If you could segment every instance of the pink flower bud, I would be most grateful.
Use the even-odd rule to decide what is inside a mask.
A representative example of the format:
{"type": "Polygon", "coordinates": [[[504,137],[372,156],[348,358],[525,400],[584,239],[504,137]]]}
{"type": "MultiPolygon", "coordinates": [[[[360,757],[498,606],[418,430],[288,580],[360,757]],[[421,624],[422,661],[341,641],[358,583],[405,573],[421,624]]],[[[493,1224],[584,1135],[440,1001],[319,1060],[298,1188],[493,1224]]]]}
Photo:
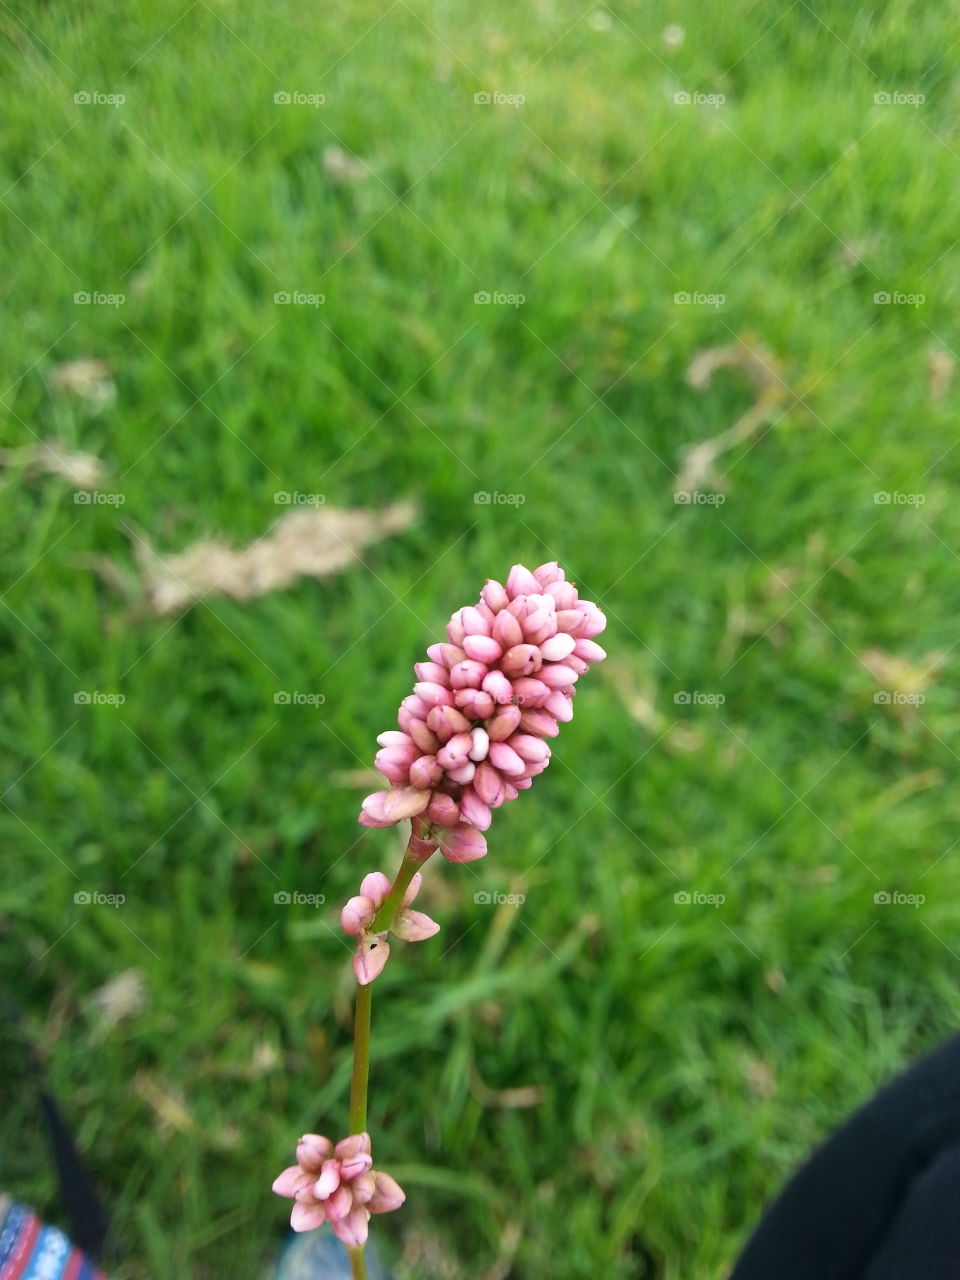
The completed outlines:
{"type": "Polygon", "coordinates": [[[556,603],[557,611],[571,611],[575,609],[577,602],[577,590],[572,584],[564,582],[556,582],[547,585],[544,591],[552,596],[556,603]]]}
{"type": "Polygon", "coordinates": [[[388,792],[383,804],[383,810],[388,818],[393,822],[415,816],[423,811],[429,803],[430,793],[410,786],[388,792]]]}
{"type": "Polygon", "coordinates": [[[389,956],[390,947],[385,935],[362,935],[358,950],[352,961],[353,970],[359,985],[369,985],[383,970],[389,956]]]}
{"type": "Polygon", "coordinates": [[[298,1163],[297,1165],[287,1168],[273,1181],[272,1188],[274,1193],[289,1198],[296,1197],[302,1190],[311,1186],[315,1176],[312,1172],[307,1171],[298,1163]]]}
{"type": "Polygon", "coordinates": [[[472,748],[472,738],[470,733],[465,732],[457,734],[450,738],[437,754],[437,760],[444,770],[456,769],[466,763],[472,748]]]}
{"type": "Polygon", "coordinates": [[[514,646],[505,652],[500,664],[501,668],[505,675],[512,678],[531,675],[540,669],[542,665],[542,657],[539,647],[534,644],[527,643],[514,646]]]}
{"type": "Polygon", "coordinates": [[[509,703],[513,697],[513,690],[511,682],[503,672],[495,670],[488,673],[482,681],[482,689],[491,695],[496,703],[509,703]]]}
{"type": "Polygon", "coordinates": [[[419,662],[414,665],[414,669],[419,681],[435,683],[445,687],[449,684],[449,674],[447,668],[436,662],[419,662]]]}
{"type": "Polygon", "coordinates": [[[376,905],[370,898],[362,895],[350,898],[341,911],[341,925],[345,933],[349,935],[357,935],[372,922],[376,911],[376,905]]]}
{"type": "Polygon", "coordinates": [[[509,596],[501,583],[492,579],[488,579],[481,593],[481,597],[486,605],[495,613],[505,608],[509,602],[509,596]]]}
{"type": "Polygon", "coordinates": [[[503,650],[500,644],[493,637],[478,635],[468,635],[464,641],[463,647],[469,659],[478,661],[487,666],[495,662],[501,657],[503,650]]]}
{"type": "Polygon", "coordinates": [[[541,737],[554,737],[558,735],[559,729],[556,717],[545,707],[543,710],[535,709],[523,711],[519,721],[519,727],[526,732],[541,737]]]}
{"type": "Polygon", "coordinates": [[[465,784],[471,782],[475,774],[476,765],[468,759],[465,763],[453,769],[447,770],[447,778],[451,781],[458,784],[465,784]]]}
{"type": "Polygon", "coordinates": [[[296,1232],[302,1232],[320,1227],[327,1219],[324,1203],[307,1204],[298,1202],[293,1207],[290,1220],[292,1229],[296,1232]]]}
{"type": "Polygon", "coordinates": [[[416,872],[413,876],[402,899],[401,906],[404,907],[410,904],[416,897],[422,885],[422,872],[416,872]]]}
{"type": "Polygon", "coordinates": [[[455,698],[458,707],[469,720],[485,720],[494,713],[495,707],[493,698],[487,693],[480,689],[472,688],[465,688],[456,691],[455,698]]]}
{"type": "Polygon", "coordinates": [[[466,630],[460,621],[459,612],[453,615],[446,629],[449,640],[453,645],[460,645],[465,637],[466,630]]]}
{"type": "Polygon", "coordinates": [[[369,873],[361,881],[360,894],[371,900],[375,908],[379,908],[391,889],[391,883],[389,879],[384,873],[378,871],[369,873]]]}
{"type": "Polygon", "coordinates": [[[465,631],[465,636],[491,636],[490,622],[476,607],[468,606],[459,611],[459,620],[465,631]]]}
{"type": "Polygon", "coordinates": [[[392,747],[384,748],[375,755],[375,767],[391,782],[398,785],[402,785],[408,781],[410,767],[417,754],[417,749],[412,743],[413,749],[413,754],[406,747],[392,747]]]}
{"type": "Polygon", "coordinates": [[[501,707],[487,725],[488,737],[491,743],[504,740],[510,736],[520,726],[522,713],[520,705],[508,704],[501,707]]]}
{"type": "Polygon", "coordinates": [[[559,722],[569,722],[573,717],[573,709],[571,699],[562,692],[557,691],[552,694],[543,708],[559,722]]]}
{"type": "Polygon", "coordinates": [[[470,732],[471,722],[461,711],[454,707],[448,706],[438,706],[431,709],[427,721],[428,726],[437,736],[441,742],[445,742],[456,733],[470,732]]]}
{"type": "Polygon", "coordinates": [[[513,600],[519,596],[539,593],[540,584],[534,575],[520,564],[512,566],[506,582],[506,592],[513,600]]]}
{"type": "Polygon", "coordinates": [[[525,763],[519,755],[504,742],[493,742],[490,747],[489,756],[490,764],[500,772],[508,777],[523,774],[525,767],[525,763]]]}
{"type": "Polygon", "coordinates": [[[413,942],[424,940],[439,932],[440,926],[424,913],[410,908],[405,908],[398,913],[391,928],[394,935],[404,941],[413,942]]]}
{"type": "Polygon", "coordinates": [[[364,1245],[368,1237],[369,1214],[367,1208],[355,1205],[344,1217],[331,1221],[331,1226],[334,1233],[342,1242],[349,1247],[364,1245]]]}
{"type": "Polygon", "coordinates": [[[351,1189],[354,1205],[366,1205],[372,1198],[376,1191],[375,1176],[373,1172],[367,1172],[352,1180],[351,1189]]]}
{"type": "Polygon", "coordinates": [[[474,787],[466,786],[461,796],[460,809],[463,820],[481,831],[486,831],[490,827],[492,820],[491,808],[481,800],[474,787]]]}
{"type": "Polygon", "coordinates": [[[441,684],[421,680],[414,685],[415,693],[429,708],[438,705],[452,705],[453,699],[450,689],[441,684]]]}
{"type": "Polygon", "coordinates": [[[480,727],[476,727],[471,732],[471,748],[469,752],[469,758],[475,762],[482,761],[486,757],[489,746],[489,736],[486,730],[480,727]]]}
{"type": "Polygon", "coordinates": [[[465,659],[466,655],[464,650],[458,645],[447,643],[443,643],[436,647],[438,651],[438,657],[434,659],[439,661],[448,671],[455,665],[465,659]]]}
{"type": "Polygon", "coordinates": [[[606,658],[606,651],[592,640],[585,638],[581,638],[576,641],[573,653],[579,658],[589,663],[599,662],[606,658]]]}
{"type": "Polygon", "coordinates": [[[405,1202],[405,1194],[393,1178],[378,1170],[374,1175],[376,1186],[375,1194],[369,1202],[368,1207],[371,1213],[383,1213],[398,1209],[405,1202]]]}
{"type": "Polygon", "coordinates": [[[341,1184],[326,1198],[324,1206],[327,1220],[334,1223],[346,1217],[351,1211],[353,1207],[353,1195],[348,1185],[341,1184]]]}
{"type": "Polygon", "coordinates": [[[428,754],[435,754],[440,744],[437,738],[428,728],[424,720],[412,719],[408,722],[407,731],[419,749],[428,754]]]}
{"type": "Polygon", "coordinates": [[[439,782],[443,773],[443,769],[435,755],[423,755],[410,766],[409,773],[409,781],[415,787],[422,790],[428,790],[439,782]]]}
{"type": "Polygon", "coordinates": [[[378,744],[382,747],[396,747],[398,746],[409,747],[413,746],[412,741],[406,733],[395,730],[382,732],[377,738],[378,744]]]}
{"type": "Polygon", "coordinates": [[[473,783],[473,790],[483,803],[492,808],[498,807],[503,801],[503,780],[499,772],[489,763],[483,762],[477,768],[473,783]]]}
{"type": "Polygon", "coordinates": [[[581,602],[580,608],[585,611],[585,622],[580,632],[580,637],[589,639],[601,633],[606,627],[606,617],[596,606],[588,602],[581,602]]]}
{"type": "Polygon", "coordinates": [[[578,657],[573,653],[565,661],[566,665],[572,668],[579,675],[584,674],[589,668],[589,663],[578,657]]]}
{"type": "Polygon", "coordinates": [[[483,836],[475,827],[462,823],[441,835],[440,844],[440,851],[450,862],[469,862],[485,856],[487,849],[486,841],[483,836]]]}
{"type": "Polygon", "coordinates": [[[562,661],[573,653],[578,642],[567,633],[558,633],[541,644],[541,653],[544,659],[550,661],[562,661]]]}
{"type": "Polygon", "coordinates": [[[453,827],[459,822],[459,805],[451,796],[442,792],[434,791],[425,815],[429,821],[443,827],[453,827]]]}
{"type": "Polygon", "coordinates": [[[452,689],[460,689],[466,687],[479,688],[484,677],[488,673],[485,664],[467,658],[452,668],[450,674],[452,689]]]}
{"type": "Polygon", "coordinates": [[[315,1134],[304,1134],[299,1140],[296,1151],[297,1163],[304,1171],[313,1172],[319,1174],[324,1160],[328,1159],[334,1155],[334,1145],[328,1138],[315,1134]]]}
{"type": "Polygon", "coordinates": [[[578,673],[567,665],[559,664],[550,664],[541,670],[538,678],[552,690],[562,689],[574,685],[579,678],[578,673]]]}
{"type": "Polygon", "coordinates": [[[584,618],[579,609],[562,609],[556,614],[558,632],[563,632],[578,636],[584,624],[584,618]]]}
{"type": "Polygon", "coordinates": [[[393,819],[388,817],[385,807],[386,798],[390,795],[390,791],[378,791],[366,797],[362,803],[362,813],[368,820],[368,825],[383,826],[392,825],[393,819]]]}
{"type": "Polygon", "coordinates": [[[508,741],[506,745],[513,749],[527,764],[548,760],[550,756],[550,747],[540,738],[530,734],[514,734],[508,741]]]}
{"type": "Polygon", "coordinates": [[[543,564],[533,571],[534,576],[542,588],[545,588],[548,584],[563,581],[564,573],[557,561],[551,561],[543,564]]]}
{"type": "Polygon", "coordinates": [[[514,615],[505,610],[497,614],[492,627],[492,636],[501,646],[505,650],[523,642],[524,635],[521,625],[514,615]]]}
{"type": "Polygon", "coordinates": [[[401,708],[409,712],[414,718],[424,720],[430,706],[416,695],[412,694],[402,700],[401,704],[401,708]]]}
{"type": "Polygon", "coordinates": [[[326,1159],[323,1164],[321,1171],[313,1187],[313,1195],[319,1200],[326,1200],[337,1190],[341,1182],[340,1165],[338,1159],[326,1159]]]}
{"type": "Polygon", "coordinates": [[[514,696],[518,706],[523,707],[537,707],[542,705],[549,696],[551,690],[540,677],[544,674],[542,667],[538,677],[520,677],[513,681],[514,696]]]}

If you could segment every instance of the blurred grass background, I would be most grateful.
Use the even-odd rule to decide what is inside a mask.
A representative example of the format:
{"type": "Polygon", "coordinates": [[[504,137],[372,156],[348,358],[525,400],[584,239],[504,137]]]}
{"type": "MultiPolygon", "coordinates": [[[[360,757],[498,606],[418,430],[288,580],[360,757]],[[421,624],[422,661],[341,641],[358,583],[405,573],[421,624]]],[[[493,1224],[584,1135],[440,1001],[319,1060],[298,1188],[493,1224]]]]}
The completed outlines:
{"type": "MultiPolygon", "coordinates": [[[[298,5],[17,3],[3,5],[3,445],[58,439],[103,459],[123,506],[76,503],[71,485],[13,462],[2,471],[2,521],[3,987],[20,1005],[116,1220],[111,1267],[117,1278],[258,1276],[282,1237],[287,1210],[268,1190],[302,1129],[345,1130],[351,989],[337,908],[365,872],[398,860],[396,833],[361,831],[354,820],[376,744],[411,682],[411,664],[488,577],[554,557],[609,616],[609,662],[589,677],[546,777],[495,820],[488,859],[471,867],[429,866],[422,902],[444,927],[438,940],[398,954],[377,986],[371,1120],[379,1160],[408,1190],[405,1209],[374,1224],[399,1278],[721,1278],[767,1199],[807,1150],[879,1083],[957,1026],[956,774],[957,314],[958,8],[902,0],[884,6],[624,3],[298,5]],[[96,570],[108,560],[133,582],[132,529],[166,552],[213,534],[246,544],[282,514],[277,491],[320,493],[331,508],[418,502],[421,516],[347,572],[242,603],[211,595],[182,616],[155,618],[96,570]],[[686,448],[726,433],[760,398],[755,433],[720,454],[699,502],[675,502],[686,448]],[[51,385],[61,363],[108,360],[117,398],[99,407],[51,385]],[[686,376],[696,355],[721,347],[742,353],[698,390],[686,376]],[[76,291],[125,294],[123,306],[74,304],[76,291]],[[123,907],[74,904],[79,892],[124,893],[123,907]],[[324,695],[322,706],[275,704],[278,689],[324,695]],[[123,694],[123,706],[75,704],[77,690],[123,694]],[[521,908],[475,903],[479,891],[525,894],[521,908]],[[323,293],[322,306],[275,305],[276,292],[323,293]],[[322,908],[274,903],[292,891],[326,895],[322,908]],[[522,305],[475,304],[476,292],[523,294],[522,305]],[[923,294],[922,305],[875,304],[876,292],[923,294]],[[874,903],[876,892],[925,895],[921,906],[874,903]],[[324,94],[322,106],[274,103],[275,93],[324,94]],[[722,305],[676,304],[677,292],[724,295],[722,305]],[[122,106],[74,102],[80,92],[125,95],[122,106]],[[722,906],[676,902],[676,893],[724,894],[722,906]],[[474,102],[476,93],[523,95],[522,105],[474,102]],[[923,95],[922,105],[875,102],[876,93],[923,95]],[[522,503],[476,503],[477,492],[521,495],[522,503]]],[[[4,1188],[60,1216],[31,1090],[10,1044],[0,1169],[4,1188]]]]}

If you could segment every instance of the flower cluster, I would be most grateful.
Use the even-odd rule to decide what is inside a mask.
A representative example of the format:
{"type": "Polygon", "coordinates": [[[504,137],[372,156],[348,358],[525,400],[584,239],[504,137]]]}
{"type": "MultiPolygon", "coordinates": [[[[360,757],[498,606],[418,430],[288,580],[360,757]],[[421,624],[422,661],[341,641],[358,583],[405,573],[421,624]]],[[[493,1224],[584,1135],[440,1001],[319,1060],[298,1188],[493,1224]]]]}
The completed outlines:
{"type": "Polygon", "coordinates": [[[297,1144],[297,1164],[286,1169],[273,1183],[274,1193],[296,1200],[291,1215],[291,1227],[298,1232],[309,1230],[328,1222],[339,1239],[348,1245],[363,1245],[367,1239],[369,1218],[372,1213],[383,1213],[399,1208],[406,1199],[403,1191],[389,1174],[372,1170],[371,1140],[366,1132],[342,1139],[336,1146],[326,1137],[310,1134],[303,1135],[297,1144]]]}
{"type": "Polygon", "coordinates": [[[579,676],[607,655],[592,639],[603,631],[607,620],[595,604],[582,600],[555,561],[532,571],[514,564],[504,584],[488,579],[477,604],[458,610],[447,625],[448,642],[428,647],[429,661],[418,663],[413,694],[403,700],[398,715],[399,730],[380,734],[376,766],[392,787],[372,794],[363,801],[359,822],[367,827],[388,827],[408,818],[414,819],[414,833],[455,863],[483,857],[493,809],[516,797],[550,762],[548,741],[573,714],[572,701],[579,676]]]}
{"type": "MultiPolygon", "coordinates": [[[[390,953],[386,932],[372,932],[370,928],[380,907],[392,889],[392,885],[386,874],[374,872],[367,875],[360,884],[360,895],[348,900],[341,912],[341,925],[346,934],[359,937],[358,949],[353,959],[353,969],[359,985],[368,985],[382,972],[390,953]]],[[[416,872],[402,900],[400,908],[389,928],[399,938],[406,941],[421,941],[439,932],[440,926],[424,913],[411,909],[409,905],[417,896],[422,882],[422,874],[416,872]]]]}

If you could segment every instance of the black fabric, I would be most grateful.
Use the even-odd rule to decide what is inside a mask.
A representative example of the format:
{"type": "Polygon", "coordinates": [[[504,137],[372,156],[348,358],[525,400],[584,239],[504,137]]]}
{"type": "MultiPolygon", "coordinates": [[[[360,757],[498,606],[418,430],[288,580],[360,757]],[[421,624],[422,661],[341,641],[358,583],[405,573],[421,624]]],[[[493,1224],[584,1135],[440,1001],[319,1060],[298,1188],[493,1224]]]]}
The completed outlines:
{"type": "Polygon", "coordinates": [[[887,1086],[850,1118],[798,1171],[768,1210],[734,1268],[729,1280],[960,1280],[960,1038],[955,1036],[887,1086]]]}
{"type": "Polygon", "coordinates": [[[60,1201],[70,1223],[70,1235],[74,1243],[96,1261],[101,1258],[109,1224],[109,1218],[91,1177],[77,1150],[72,1134],[61,1113],[55,1099],[46,1086],[44,1070],[38,1054],[26,1034],[19,1011],[11,1001],[3,1001],[3,1008],[9,1020],[15,1027],[25,1056],[28,1070],[36,1086],[57,1173],[60,1201]]]}

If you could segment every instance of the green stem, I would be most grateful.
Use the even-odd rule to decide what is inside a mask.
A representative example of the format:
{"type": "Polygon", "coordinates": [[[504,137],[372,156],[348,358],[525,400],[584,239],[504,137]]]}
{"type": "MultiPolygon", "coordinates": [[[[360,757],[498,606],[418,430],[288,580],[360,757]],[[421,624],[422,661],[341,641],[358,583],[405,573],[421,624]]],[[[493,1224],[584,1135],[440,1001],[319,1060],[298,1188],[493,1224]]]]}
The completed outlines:
{"type": "MultiPolygon", "coordinates": [[[[362,985],[358,983],[355,1010],[354,1049],[348,1124],[348,1134],[358,1134],[366,1131],[370,1052],[372,1004],[372,984],[362,985]]],[[[402,899],[417,871],[429,855],[423,853],[421,844],[412,833],[394,884],[369,927],[368,932],[387,932],[401,908],[402,899]]],[[[348,1248],[353,1280],[367,1280],[363,1245],[348,1248]]]]}
{"type": "Polygon", "coordinates": [[[365,1263],[364,1246],[348,1246],[347,1251],[350,1259],[351,1267],[352,1280],[367,1280],[367,1272],[365,1263]]]}

